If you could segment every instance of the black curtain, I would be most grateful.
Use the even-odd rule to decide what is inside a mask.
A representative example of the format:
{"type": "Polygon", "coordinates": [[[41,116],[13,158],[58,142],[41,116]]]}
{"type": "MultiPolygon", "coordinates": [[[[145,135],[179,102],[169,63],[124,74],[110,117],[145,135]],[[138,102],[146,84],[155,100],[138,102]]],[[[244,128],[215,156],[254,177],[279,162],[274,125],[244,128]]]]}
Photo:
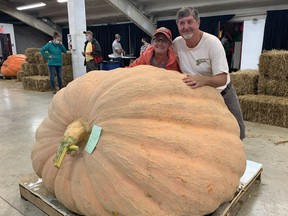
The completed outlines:
{"type": "MultiPolygon", "coordinates": [[[[218,32],[219,22],[227,22],[235,16],[235,15],[230,14],[232,15],[215,16],[209,17],[201,17],[200,20],[200,28],[201,30],[214,35],[218,37],[218,32]]],[[[157,28],[162,27],[162,26],[170,29],[172,33],[173,39],[179,36],[178,28],[176,24],[176,20],[167,20],[165,21],[158,21],[157,24],[157,28]]]]}
{"type": "MultiPolygon", "coordinates": [[[[125,50],[126,54],[132,54],[137,57],[139,57],[141,44],[141,40],[144,36],[149,42],[152,38],[148,35],[133,23],[128,23],[126,24],[118,24],[98,26],[88,26],[87,29],[93,32],[94,37],[100,44],[102,51],[102,55],[104,60],[109,60],[108,55],[112,53],[112,42],[113,44],[115,34],[117,33],[121,35],[121,39],[120,43],[121,43],[123,49],[125,50]],[[130,39],[130,44],[129,42],[130,39]]],[[[67,49],[67,34],[69,34],[69,28],[67,28],[62,30],[63,39],[63,43],[67,49]]],[[[83,42],[83,49],[84,47],[84,41],[83,42]]]]}
{"type": "Polygon", "coordinates": [[[121,38],[120,44],[121,43],[123,49],[127,52],[129,49],[129,24],[116,24],[118,25],[114,25],[94,26],[88,26],[87,29],[88,30],[92,31],[93,33],[94,38],[99,42],[102,50],[102,55],[104,60],[109,60],[108,55],[112,53],[113,53],[112,48],[112,44],[115,38],[114,39],[115,34],[120,34],[121,38]]]}
{"type": "MultiPolygon", "coordinates": [[[[119,24],[96,26],[88,26],[87,29],[93,32],[94,37],[100,44],[102,51],[102,55],[104,60],[109,60],[108,55],[112,53],[112,44],[114,40],[114,35],[117,33],[121,35],[121,40],[120,42],[127,55],[128,54],[132,54],[137,57],[139,56],[141,44],[141,38],[146,37],[149,42],[152,38],[133,23],[128,23],[124,24],[119,24]]],[[[218,22],[226,22],[231,19],[235,15],[226,15],[224,16],[217,16],[213,17],[201,18],[201,22],[200,29],[209,33],[213,34],[217,36],[218,32],[218,22]]],[[[157,21],[157,28],[161,27],[165,27],[170,29],[172,33],[172,39],[176,38],[179,34],[177,26],[175,20],[168,20],[164,21],[157,21]]],[[[63,28],[62,33],[63,39],[63,43],[67,49],[67,34],[69,34],[69,28],[63,28]]],[[[84,47],[84,36],[83,38],[83,49],[84,47]]]]}
{"type": "Polygon", "coordinates": [[[63,44],[68,51],[68,43],[67,36],[69,33],[69,28],[62,28],[62,40],[63,44]]]}
{"type": "MultiPolygon", "coordinates": [[[[141,40],[142,38],[146,38],[149,43],[151,42],[151,37],[148,35],[138,27],[135,24],[131,23],[130,26],[130,37],[131,53],[129,54],[132,54],[137,57],[139,57],[140,53],[140,48],[142,45],[141,40]]],[[[126,53],[128,53],[127,51],[126,53]]]]}
{"type": "MultiPolygon", "coordinates": [[[[129,51],[129,25],[131,24],[116,24],[114,25],[93,26],[88,26],[87,29],[93,32],[93,36],[100,44],[102,51],[102,55],[104,60],[109,60],[108,55],[112,53],[112,44],[114,40],[114,37],[117,33],[121,35],[121,40],[120,42],[123,48],[128,55],[129,51]]],[[[69,34],[69,28],[67,28],[62,30],[63,43],[66,47],[67,49],[67,34],[69,34]]],[[[85,41],[83,39],[83,50],[84,48],[84,43],[85,41]]]]}
{"type": "Polygon", "coordinates": [[[158,21],[157,24],[157,28],[164,27],[165,27],[171,30],[172,35],[172,39],[175,40],[173,39],[179,36],[178,28],[176,24],[176,20],[167,20],[165,21],[158,21]]]}
{"type": "Polygon", "coordinates": [[[232,19],[235,15],[231,15],[233,14],[229,15],[217,16],[205,17],[201,17],[200,20],[200,29],[205,32],[209,33],[218,37],[218,33],[220,25],[220,23],[224,23],[227,22],[232,19]]]}
{"type": "Polygon", "coordinates": [[[288,10],[279,10],[277,11],[267,11],[267,13],[265,25],[263,43],[262,50],[283,49],[288,51],[288,10]]]}

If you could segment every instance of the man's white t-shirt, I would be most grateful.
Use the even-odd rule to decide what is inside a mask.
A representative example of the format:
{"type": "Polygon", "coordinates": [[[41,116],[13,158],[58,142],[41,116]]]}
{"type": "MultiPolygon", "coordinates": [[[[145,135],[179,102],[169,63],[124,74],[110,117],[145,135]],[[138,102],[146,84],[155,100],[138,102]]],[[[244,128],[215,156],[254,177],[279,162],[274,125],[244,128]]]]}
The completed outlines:
{"type": "Polygon", "coordinates": [[[186,74],[199,75],[214,76],[223,73],[227,73],[227,81],[225,86],[218,87],[217,90],[221,91],[226,88],[227,84],[229,84],[230,80],[229,70],[225,52],[223,46],[218,38],[213,35],[204,32],[201,39],[197,46],[193,48],[189,48],[186,43],[182,36],[175,38],[173,42],[173,49],[176,53],[178,57],[180,69],[181,69],[182,73],[186,74]]]}
{"type": "Polygon", "coordinates": [[[121,43],[116,40],[114,40],[112,44],[112,48],[114,57],[121,57],[121,54],[117,53],[116,50],[118,49],[122,49],[121,43]]]}

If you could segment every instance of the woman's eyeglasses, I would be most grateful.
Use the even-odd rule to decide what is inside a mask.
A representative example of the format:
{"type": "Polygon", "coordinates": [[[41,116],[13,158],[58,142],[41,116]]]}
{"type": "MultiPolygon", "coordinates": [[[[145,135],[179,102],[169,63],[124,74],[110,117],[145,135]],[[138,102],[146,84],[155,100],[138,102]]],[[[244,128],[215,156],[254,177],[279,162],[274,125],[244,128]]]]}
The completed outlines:
{"type": "Polygon", "coordinates": [[[162,42],[164,44],[168,44],[169,42],[170,41],[164,38],[156,37],[155,36],[152,40],[156,43],[158,43],[162,42]]]}

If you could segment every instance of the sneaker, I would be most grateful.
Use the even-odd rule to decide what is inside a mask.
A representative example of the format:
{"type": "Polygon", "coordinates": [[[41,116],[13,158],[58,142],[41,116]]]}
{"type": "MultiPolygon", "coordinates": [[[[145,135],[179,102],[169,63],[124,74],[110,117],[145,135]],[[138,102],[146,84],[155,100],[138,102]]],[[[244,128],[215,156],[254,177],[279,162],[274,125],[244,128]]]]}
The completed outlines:
{"type": "Polygon", "coordinates": [[[56,89],[53,89],[53,94],[56,94],[56,89]]]}

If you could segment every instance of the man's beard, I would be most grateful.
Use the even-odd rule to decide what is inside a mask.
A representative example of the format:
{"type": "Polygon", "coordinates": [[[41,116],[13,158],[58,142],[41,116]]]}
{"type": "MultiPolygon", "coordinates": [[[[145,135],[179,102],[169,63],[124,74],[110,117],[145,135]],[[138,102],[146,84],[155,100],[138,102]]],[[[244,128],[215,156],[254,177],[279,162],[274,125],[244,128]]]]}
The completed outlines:
{"type": "Polygon", "coordinates": [[[186,40],[191,39],[193,36],[193,32],[189,31],[191,32],[184,32],[182,35],[182,37],[186,40]]]}

